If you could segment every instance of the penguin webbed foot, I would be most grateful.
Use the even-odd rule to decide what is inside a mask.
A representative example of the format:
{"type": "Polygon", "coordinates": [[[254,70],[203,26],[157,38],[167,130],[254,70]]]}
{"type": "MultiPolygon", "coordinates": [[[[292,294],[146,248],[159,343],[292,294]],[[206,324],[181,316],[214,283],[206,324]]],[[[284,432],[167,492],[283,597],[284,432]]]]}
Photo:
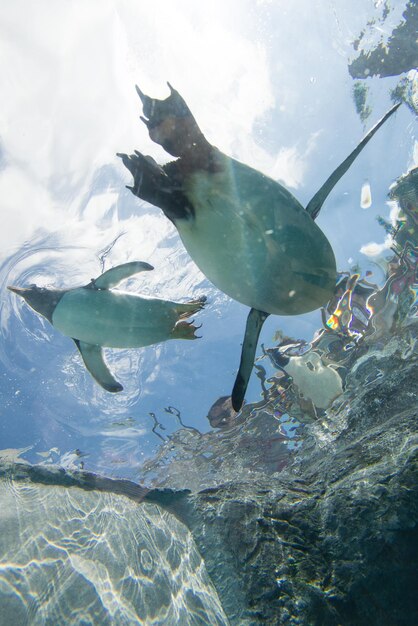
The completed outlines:
{"type": "Polygon", "coordinates": [[[164,101],[146,96],[136,84],[135,88],[141,100],[143,109],[143,114],[140,118],[150,131],[163,123],[167,118],[171,117],[173,118],[190,116],[190,110],[184,100],[168,81],[167,84],[170,90],[170,94],[164,101]]]}
{"type": "Polygon", "coordinates": [[[193,324],[193,320],[189,322],[183,320],[179,320],[176,324],[172,332],[173,338],[179,339],[183,339],[192,340],[201,338],[201,336],[195,335],[195,331],[201,328],[202,325],[196,326],[193,324]]]}
{"type": "Polygon", "coordinates": [[[207,296],[202,296],[197,299],[185,303],[177,304],[176,309],[178,315],[180,320],[186,319],[202,310],[205,306],[207,300],[207,296]]]}
{"type": "Polygon", "coordinates": [[[168,82],[170,94],[165,100],[160,100],[147,96],[136,86],[137,92],[142,102],[144,115],[139,117],[146,126],[151,140],[160,145],[170,154],[178,157],[182,157],[194,150],[198,144],[202,145],[207,143],[194,118],[188,106],[182,97],[168,82]]]}
{"type": "Polygon", "coordinates": [[[191,303],[198,303],[202,305],[202,307],[204,306],[207,301],[207,296],[203,295],[201,296],[195,300],[191,301],[191,303]]]}
{"type": "Polygon", "coordinates": [[[155,203],[156,194],[162,191],[169,191],[170,187],[168,179],[164,171],[151,156],[146,156],[135,150],[134,154],[129,155],[124,153],[117,153],[117,156],[122,159],[123,164],[131,173],[134,179],[134,184],[131,186],[127,185],[127,188],[131,190],[133,194],[142,199],[155,203]]]}
{"type": "Polygon", "coordinates": [[[165,172],[164,168],[157,164],[152,157],[143,155],[139,152],[135,150],[134,154],[117,153],[117,155],[134,177],[134,184],[126,186],[134,195],[162,209],[167,218],[174,222],[179,219],[189,219],[194,216],[194,209],[183,192],[181,186],[174,184],[170,175],[165,172]]]}

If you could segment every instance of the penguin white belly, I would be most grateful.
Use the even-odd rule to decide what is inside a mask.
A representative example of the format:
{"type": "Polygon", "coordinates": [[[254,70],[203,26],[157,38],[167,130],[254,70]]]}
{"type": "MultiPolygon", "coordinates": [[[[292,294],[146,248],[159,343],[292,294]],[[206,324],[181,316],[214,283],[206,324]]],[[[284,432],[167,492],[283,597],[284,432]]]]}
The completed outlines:
{"type": "Polygon", "coordinates": [[[329,242],[300,204],[289,192],[267,177],[254,176],[254,170],[233,160],[234,167],[229,166],[229,159],[224,171],[214,174],[196,173],[189,176],[186,194],[191,200],[195,210],[195,219],[176,221],[180,236],[191,257],[212,283],[231,297],[248,306],[273,314],[297,314],[316,309],[326,303],[332,295],[335,285],[335,259],[329,242]]]}
{"type": "Polygon", "coordinates": [[[116,292],[86,288],[79,288],[67,292],[62,298],[53,312],[52,320],[54,327],[66,335],[90,344],[118,348],[132,348],[146,346],[169,339],[178,318],[175,308],[175,303],[158,299],[146,298],[120,292],[116,292]]]}

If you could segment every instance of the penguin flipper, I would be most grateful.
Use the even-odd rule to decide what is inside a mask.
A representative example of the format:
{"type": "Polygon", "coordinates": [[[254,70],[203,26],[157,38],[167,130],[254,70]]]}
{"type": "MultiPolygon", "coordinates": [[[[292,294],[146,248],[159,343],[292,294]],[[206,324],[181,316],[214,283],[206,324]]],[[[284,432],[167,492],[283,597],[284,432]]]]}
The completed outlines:
{"type": "Polygon", "coordinates": [[[346,159],[337,167],[310,201],[306,207],[306,210],[314,220],[316,218],[326,198],[340,179],[346,172],[357,157],[366,145],[377,131],[393,113],[397,110],[401,103],[397,103],[375,124],[346,159]]]}
{"type": "Polygon", "coordinates": [[[145,262],[134,261],[119,265],[106,271],[99,277],[93,281],[91,286],[98,289],[109,289],[117,285],[122,281],[140,272],[154,270],[153,266],[145,262]]]}
{"type": "Polygon", "coordinates": [[[123,386],[113,377],[106,364],[103,358],[102,350],[101,346],[91,344],[74,339],[73,339],[82,357],[84,363],[87,369],[99,385],[107,391],[113,393],[118,392],[123,390],[123,386]]]}
{"type": "Polygon", "coordinates": [[[258,339],[263,325],[269,314],[251,307],[247,320],[244,339],[242,347],[240,364],[234,385],[231,397],[232,401],[232,405],[235,411],[239,411],[243,402],[250,377],[253,368],[258,339]]]}

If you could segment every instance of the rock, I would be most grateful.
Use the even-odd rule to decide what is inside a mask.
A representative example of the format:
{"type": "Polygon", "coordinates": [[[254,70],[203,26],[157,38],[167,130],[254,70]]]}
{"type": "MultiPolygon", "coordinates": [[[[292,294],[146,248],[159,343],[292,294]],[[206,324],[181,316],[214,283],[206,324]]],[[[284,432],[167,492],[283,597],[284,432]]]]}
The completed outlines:
{"type": "Polygon", "coordinates": [[[318,445],[319,424],[297,461],[286,473],[261,481],[225,485],[189,496],[194,515],[187,520],[232,625],[247,625],[388,626],[412,626],[418,622],[416,595],[418,536],[417,519],[418,503],[417,446],[416,427],[418,383],[416,375],[416,356],[405,360],[400,353],[388,354],[383,350],[373,355],[374,367],[382,374],[366,386],[362,385],[364,373],[360,368],[352,374],[345,394],[328,414],[329,428],[341,431],[322,446],[318,445]]]}
{"type": "MultiPolygon", "coordinates": [[[[360,54],[349,64],[349,72],[352,77],[361,79],[376,75],[382,77],[395,76],[417,68],[418,64],[417,26],[418,20],[418,6],[415,0],[408,0],[403,15],[403,19],[393,31],[386,44],[382,42],[370,51],[361,50],[360,54]]],[[[355,44],[356,49],[364,35],[364,31],[355,44]]],[[[368,27],[374,28],[373,21],[368,27]]]]}

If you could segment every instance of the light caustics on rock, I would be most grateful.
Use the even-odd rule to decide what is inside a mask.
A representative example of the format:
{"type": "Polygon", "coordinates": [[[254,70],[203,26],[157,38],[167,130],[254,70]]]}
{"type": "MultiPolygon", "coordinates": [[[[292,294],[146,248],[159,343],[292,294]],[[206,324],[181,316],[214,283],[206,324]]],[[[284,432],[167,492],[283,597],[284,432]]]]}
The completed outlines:
{"type": "MultiPolygon", "coordinates": [[[[197,625],[204,623],[225,626],[228,622],[189,530],[173,515],[151,503],[143,502],[139,504],[125,495],[83,489],[87,479],[80,477],[79,486],[70,487],[59,484],[58,475],[52,470],[39,471],[5,465],[0,466],[1,531],[0,536],[0,556],[1,624],[69,624],[93,623],[102,625],[169,624],[197,625]]],[[[71,476],[61,471],[61,476],[69,485],[71,476]]],[[[125,480],[127,493],[129,483],[125,480]]]]}

